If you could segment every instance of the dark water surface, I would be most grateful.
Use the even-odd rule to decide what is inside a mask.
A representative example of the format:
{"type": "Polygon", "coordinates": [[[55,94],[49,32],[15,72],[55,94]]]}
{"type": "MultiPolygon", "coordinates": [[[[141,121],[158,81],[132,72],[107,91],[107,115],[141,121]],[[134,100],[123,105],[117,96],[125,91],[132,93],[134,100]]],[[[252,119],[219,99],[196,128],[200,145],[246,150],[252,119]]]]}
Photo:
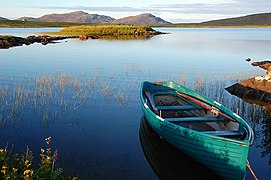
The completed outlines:
{"type": "MultiPolygon", "coordinates": [[[[7,50],[0,50],[0,143],[1,147],[14,144],[14,151],[23,152],[27,144],[38,160],[40,148],[45,146],[44,140],[47,136],[52,136],[52,149],[57,148],[59,153],[58,163],[65,169],[83,179],[150,179],[165,178],[170,172],[174,180],[175,174],[182,179],[189,179],[194,171],[187,171],[179,172],[181,168],[163,170],[172,163],[177,165],[188,164],[195,169],[199,169],[198,173],[205,172],[204,168],[197,164],[157,138],[149,128],[142,128],[142,114],[139,102],[139,93],[140,83],[145,80],[153,81],[174,80],[182,83],[220,102],[233,111],[237,111],[255,129],[256,139],[250,151],[249,160],[259,179],[271,179],[271,162],[270,158],[271,144],[271,121],[270,110],[264,110],[258,106],[250,104],[225,92],[224,88],[236,82],[265,72],[249,65],[243,59],[250,57],[255,60],[270,59],[271,35],[271,29],[162,29],[158,30],[171,34],[160,35],[147,40],[92,40],[86,41],[70,40],[44,46],[40,44],[12,48],[7,50]],[[172,154],[176,155],[178,161],[170,161],[161,162],[157,155],[166,152],[167,156],[162,156],[165,160],[172,159],[172,154]],[[160,146],[161,150],[154,153],[153,149],[160,146]]],[[[24,36],[30,35],[34,32],[48,31],[48,29],[6,29],[0,28],[0,34],[10,34],[24,36]]],[[[246,179],[252,179],[251,174],[247,171],[246,179]]],[[[203,177],[210,177],[215,175],[206,173],[203,177]]]]}

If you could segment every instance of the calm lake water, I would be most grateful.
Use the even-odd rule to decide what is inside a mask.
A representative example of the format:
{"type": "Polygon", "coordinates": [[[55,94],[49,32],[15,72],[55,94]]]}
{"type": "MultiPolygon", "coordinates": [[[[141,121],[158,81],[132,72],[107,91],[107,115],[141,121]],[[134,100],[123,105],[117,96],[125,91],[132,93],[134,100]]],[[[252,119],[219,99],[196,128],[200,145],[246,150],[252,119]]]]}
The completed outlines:
{"type": "MultiPolygon", "coordinates": [[[[250,151],[249,160],[257,176],[261,179],[271,179],[271,119],[270,112],[258,106],[252,105],[224,91],[224,88],[236,82],[265,72],[253,67],[243,60],[248,57],[254,60],[271,59],[271,29],[179,29],[161,28],[157,30],[170,33],[145,40],[90,40],[86,41],[74,40],[66,40],[56,44],[43,45],[37,44],[0,50],[0,94],[1,98],[0,107],[0,146],[4,147],[8,144],[10,148],[14,144],[13,151],[20,152],[25,151],[27,145],[32,150],[38,162],[41,147],[45,147],[44,138],[52,136],[52,148],[58,150],[59,155],[58,164],[70,173],[84,179],[154,179],[167,177],[185,179],[194,178],[196,170],[207,178],[215,175],[173,148],[155,135],[148,126],[142,117],[139,101],[139,93],[140,83],[145,80],[154,81],[175,80],[201,92],[220,102],[232,110],[239,113],[255,129],[256,139],[250,151]],[[175,168],[162,171],[171,163],[184,168],[175,168]],[[159,156],[173,161],[160,162],[159,156]],[[165,147],[160,151],[153,151],[160,146],[165,147]],[[187,163],[191,169],[185,168],[187,163]]],[[[10,34],[20,36],[25,36],[45,31],[58,31],[59,28],[20,29],[0,28],[0,34],[10,34]]],[[[249,171],[247,171],[246,179],[253,179],[249,171]]]]}

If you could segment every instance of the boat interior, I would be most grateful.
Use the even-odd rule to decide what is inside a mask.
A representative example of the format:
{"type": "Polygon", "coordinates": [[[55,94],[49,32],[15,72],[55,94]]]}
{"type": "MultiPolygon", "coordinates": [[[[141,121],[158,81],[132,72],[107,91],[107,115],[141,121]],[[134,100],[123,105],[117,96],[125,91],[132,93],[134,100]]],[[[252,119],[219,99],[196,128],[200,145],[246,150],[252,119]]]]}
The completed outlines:
{"type": "Polygon", "coordinates": [[[145,90],[144,93],[146,103],[155,114],[167,121],[186,128],[201,132],[212,135],[224,137],[239,140],[243,140],[247,138],[247,131],[243,125],[239,123],[235,120],[224,114],[217,109],[201,101],[188,99],[184,97],[178,92],[170,88],[162,89],[163,90],[155,89],[145,90]]]}

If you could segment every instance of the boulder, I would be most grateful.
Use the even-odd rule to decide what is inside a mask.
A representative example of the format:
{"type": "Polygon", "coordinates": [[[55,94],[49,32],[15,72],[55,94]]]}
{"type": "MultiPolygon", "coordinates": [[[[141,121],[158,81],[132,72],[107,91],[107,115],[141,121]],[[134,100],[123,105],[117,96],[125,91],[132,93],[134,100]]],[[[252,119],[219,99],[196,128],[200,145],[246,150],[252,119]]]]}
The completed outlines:
{"type": "Polygon", "coordinates": [[[269,78],[264,78],[267,76],[259,76],[261,77],[256,77],[239,82],[229,87],[225,88],[228,92],[241,98],[265,102],[271,104],[271,80],[267,79],[269,78]]]}

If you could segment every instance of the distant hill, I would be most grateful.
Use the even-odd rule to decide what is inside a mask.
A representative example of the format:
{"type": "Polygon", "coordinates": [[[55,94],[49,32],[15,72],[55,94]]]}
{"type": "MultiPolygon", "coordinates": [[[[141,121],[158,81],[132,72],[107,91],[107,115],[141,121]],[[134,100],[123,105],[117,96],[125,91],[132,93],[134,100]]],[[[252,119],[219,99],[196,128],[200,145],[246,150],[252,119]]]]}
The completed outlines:
{"type": "Polygon", "coordinates": [[[85,12],[81,11],[78,11],[69,13],[61,14],[50,14],[42,16],[38,18],[28,17],[22,17],[17,20],[25,21],[44,22],[64,22],[85,23],[89,23],[106,24],[110,23],[117,24],[132,24],[153,25],[158,25],[171,24],[171,23],[164,20],[151,14],[146,13],[135,16],[132,16],[124,18],[119,19],[115,19],[109,16],[93,14],[89,14],[85,12]]]}
{"type": "Polygon", "coordinates": [[[89,14],[85,12],[81,11],[77,11],[75,12],[68,13],[62,14],[50,14],[42,16],[38,18],[26,17],[22,17],[17,20],[27,21],[44,22],[65,22],[84,23],[102,23],[104,24],[113,22],[115,19],[109,16],[94,14],[89,14]]]}
{"type": "Polygon", "coordinates": [[[1,17],[0,16],[0,20],[8,20],[8,19],[1,17]]]}
{"type": "Polygon", "coordinates": [[[256,25],[263,26],[267,25],[271,25],[271,13],[263,13],[261,14],[254,14],[240,17],[224,19],[209,21],[203,22],[199,24],[201,25],[220,26],[239,26],[256,25]]]}
{"type": "Polygon", "coordinates": [[[171,23],[153,15],[149,13],[145,13],[135,16],[131,16],[119,19],[114,20],[112,23],[117,24],[129,24],[146,25],[162,25],[173,24],[171,23]]]}
{"type": "Polygon", "coordinates": [[[38,21],[36,18],[29,17],[21,17],[16,20],[27,21],[33,22],[38,21]]]}

